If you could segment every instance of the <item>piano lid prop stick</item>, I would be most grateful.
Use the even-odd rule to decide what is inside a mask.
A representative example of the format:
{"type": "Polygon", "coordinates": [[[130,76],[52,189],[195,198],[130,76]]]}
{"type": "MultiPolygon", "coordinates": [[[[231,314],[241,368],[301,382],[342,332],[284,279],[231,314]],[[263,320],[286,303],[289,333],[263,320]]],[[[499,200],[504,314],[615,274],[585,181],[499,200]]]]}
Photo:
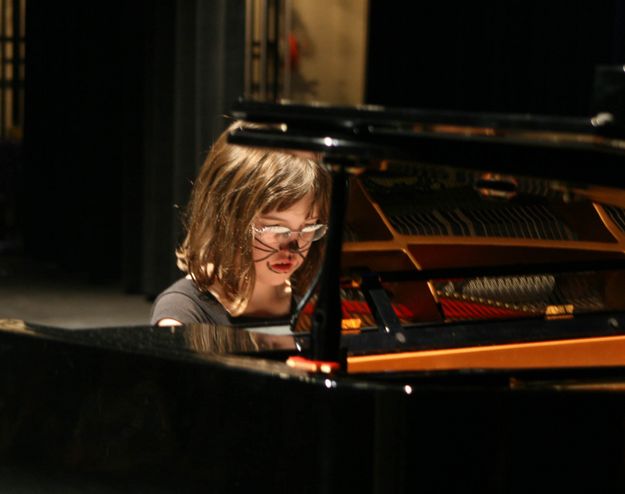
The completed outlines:
{"type": "Polygon", "coordinates": [[[342,247],[342,239],[346,206],[346,194],[348,184],[346,170],[342,166],[337,165],[329,167],[332,174],[332,191],[328,235],[319,286],[319,294],[312,320],[311,341],[311,358],[316,361],[331,362],[338,362],[340,358],[340,346],[342,311],[340,296],[340,266],[342,247]]]}

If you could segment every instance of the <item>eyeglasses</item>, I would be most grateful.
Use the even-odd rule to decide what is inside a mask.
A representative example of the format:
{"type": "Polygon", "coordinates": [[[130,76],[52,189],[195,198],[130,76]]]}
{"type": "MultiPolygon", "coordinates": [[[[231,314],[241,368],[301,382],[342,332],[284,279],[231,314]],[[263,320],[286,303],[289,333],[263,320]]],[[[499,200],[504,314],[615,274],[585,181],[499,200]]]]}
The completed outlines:
{"type": "Polygon", "coordinates": [[[271,246],[275,246],[294,241],[294,240],[301,241],[305,243],[310,243],[320,239],[327,233],[327,225],[323,224],[316,224],[307,226],[298,231],[293,231],[287,227],[275,225],[270,226],[258,227],[252,226],[252,228],[255,238],[264,243],[271,246]]]}

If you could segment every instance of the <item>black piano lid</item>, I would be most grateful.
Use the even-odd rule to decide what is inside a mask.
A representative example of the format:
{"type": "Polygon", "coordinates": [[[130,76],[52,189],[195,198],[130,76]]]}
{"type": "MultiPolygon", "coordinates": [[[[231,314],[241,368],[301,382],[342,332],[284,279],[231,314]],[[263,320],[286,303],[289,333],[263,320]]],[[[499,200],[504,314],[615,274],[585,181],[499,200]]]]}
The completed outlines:
{"type": "Polygon", "coordinates": [[[625,133],[608,113],[586,118],[504,114],[471,113],[376,107],[335,107],[318,104],[280,104],[240,101],[233,107],[232,116],[242,120],[275,125],[265,129],[240,129],[232,132],[230,142],[252,146],[308,150],[323,153],[327,162],[365,165],[375,160],[410,160],[473,170],[487,171],[567,181],[572,183],[625,187],[625,174],[619,172],[625,161],[625,133]]]}
{"type": "Polygon", "coordinates": [[[591,117],[564,117],[547,115],[470,112],[392,107],[375,105],[337,106],[321,103],[300,103],[285,101],[278,103],[272,103],[241,99],[234,104],[231,112],[233,117],[243,120],[266,123],[283,123],[301,128],[331,130],[352,129],[363,129],[370,125],[385,127],[399,127],[417,124],[442,124],[486,128],[564,132],[597,135],[605,135],[610,133],[608,129],[615,129],[614,119],[606,113],[591,117]]]}

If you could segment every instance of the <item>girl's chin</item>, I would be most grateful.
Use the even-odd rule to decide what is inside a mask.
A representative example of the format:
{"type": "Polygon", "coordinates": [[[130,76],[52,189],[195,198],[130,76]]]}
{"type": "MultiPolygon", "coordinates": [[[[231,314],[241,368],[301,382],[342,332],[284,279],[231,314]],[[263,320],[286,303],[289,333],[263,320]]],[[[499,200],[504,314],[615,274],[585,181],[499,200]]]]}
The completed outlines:
{"type": "Polygon", "coordinates": [[[284,285],[287,280],[289,279],[289,275],[280,275],[271,273],[262,277],[257,277],[257,281],[262,284],[269,286],[274,286],[276,287],[284,285]]]}

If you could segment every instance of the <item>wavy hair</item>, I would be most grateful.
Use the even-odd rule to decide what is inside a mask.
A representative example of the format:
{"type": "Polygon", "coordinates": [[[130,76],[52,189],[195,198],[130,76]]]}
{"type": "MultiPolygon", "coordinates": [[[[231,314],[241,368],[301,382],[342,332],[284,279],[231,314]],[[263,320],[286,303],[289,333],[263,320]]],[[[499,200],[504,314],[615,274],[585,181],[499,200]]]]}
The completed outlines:
{"type": "MultiPolygon", "coordinates": [[[[205,292],[217,281],[228,303],[243,311],[252,293],[255,282],[255,272],[252,254],[252,223],[259,214],[287,209],[311,193],[313,197],[312,208],[319,216],[320,221],[327,223],[331,182],[330,174],[317,161],[279,150],[239,146],[227,142],[227,135],[236,128],[259,128],[259,126],[238,121],[229,126],[211,148],[194,184],[184,219],[185,237],[176,252],[178,268],[190,275],[198,289],[205,292]]],[[[302,266],[291,278],[293,293],[300,294],[305,292],[320,265],[324,244],[324,239],[313,243],[302,266]]]]}

